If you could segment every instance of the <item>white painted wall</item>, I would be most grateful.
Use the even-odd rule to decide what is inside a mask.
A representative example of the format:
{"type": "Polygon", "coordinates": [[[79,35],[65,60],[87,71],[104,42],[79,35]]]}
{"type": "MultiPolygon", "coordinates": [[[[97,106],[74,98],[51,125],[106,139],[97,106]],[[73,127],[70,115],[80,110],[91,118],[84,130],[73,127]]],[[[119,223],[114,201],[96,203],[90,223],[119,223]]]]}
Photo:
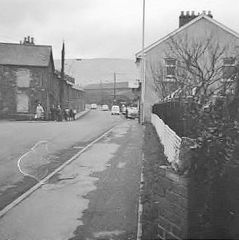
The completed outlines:
{"type": "Polygon", "coordinates": [[[167,158],[168,162],[172,164],[174,163],[178,164],[179,158],[179,151],[181,143],[181,139],[169,126],[165,124],[163,120],[162,120],[155,114],[151,114],[151,122],[155,128],[159,138],[164,148],[164,153],[167,158]]]}

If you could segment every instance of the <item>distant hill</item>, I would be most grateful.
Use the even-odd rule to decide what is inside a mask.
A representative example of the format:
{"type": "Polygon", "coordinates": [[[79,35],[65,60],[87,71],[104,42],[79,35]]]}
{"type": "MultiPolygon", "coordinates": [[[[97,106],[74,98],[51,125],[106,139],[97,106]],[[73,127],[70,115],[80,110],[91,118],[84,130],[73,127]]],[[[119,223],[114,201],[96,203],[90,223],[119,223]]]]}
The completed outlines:
{"type": "MultiPolygon", "coordinates": [[[[79,84],[83,87],[89,84],[104,82],[114,82],[114,72],[116,72],[116,82],[125,82],[134,81],[137,77],[137,73],[136,66],[134,60],[128,59],[122,59],[100,58],[93,59],[65,59],[65,73],[74,77],[77,84],[79,84]]],[[[61,60],[54,60],[56,70],[60,70],[61,66],[61,60]]]]}

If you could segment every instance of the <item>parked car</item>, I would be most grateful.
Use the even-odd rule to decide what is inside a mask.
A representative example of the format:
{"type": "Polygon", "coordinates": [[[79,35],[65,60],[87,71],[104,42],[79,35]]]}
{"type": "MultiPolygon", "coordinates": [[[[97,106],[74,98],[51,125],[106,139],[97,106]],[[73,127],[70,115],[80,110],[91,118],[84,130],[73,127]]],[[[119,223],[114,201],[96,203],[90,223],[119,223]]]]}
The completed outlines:
{"type": "Polygon", "coordinates": [[[121,110],[122,114],[124,114],[125,116],[126,112],[126,106],[124,105],[122,105],[121,110]]]}
{"type": "Polygon", "coordinates": [[[127,107],[126,114],[126,118],[129,118],[134,119],[138,117],[138,111],[137,107],[127,107]]]}
{"type": "Polygon", "coordinates": [[[102,111],[108,111],[109,109],[108,105],[102,105],[102,111]]]}
{"type": "Polygon", "coordinates": [[[119,106],[115,105],[113,105],[111,109],[111,115],[119,115],[120,114],[120,110],[119,106]]]}
{"type": "Polygon", "coordinates": [[[91,109],[97,109],[97,104],[91,104],[91,109]]]}

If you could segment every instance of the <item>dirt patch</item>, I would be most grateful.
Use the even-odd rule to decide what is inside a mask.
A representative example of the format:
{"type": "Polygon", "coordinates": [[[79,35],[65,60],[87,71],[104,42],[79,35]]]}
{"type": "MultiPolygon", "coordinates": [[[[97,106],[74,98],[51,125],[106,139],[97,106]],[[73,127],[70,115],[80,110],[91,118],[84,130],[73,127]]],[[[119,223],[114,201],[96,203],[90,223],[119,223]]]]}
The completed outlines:
{"type": "Polygon", "coordinates": [[[162,165],[169,165],[164,154],[163,147],[152,124],[146,124],[145,131],[143,149],[144,156],[143,167],[144,183],[142,195],[143,210],[142,219],[142,240],[148,240],[157,239],[157,225],[156,220],[158,216],[157,203],[158,189],[158,185],[160,184],[158,176],[159,168],[162,165]]]}

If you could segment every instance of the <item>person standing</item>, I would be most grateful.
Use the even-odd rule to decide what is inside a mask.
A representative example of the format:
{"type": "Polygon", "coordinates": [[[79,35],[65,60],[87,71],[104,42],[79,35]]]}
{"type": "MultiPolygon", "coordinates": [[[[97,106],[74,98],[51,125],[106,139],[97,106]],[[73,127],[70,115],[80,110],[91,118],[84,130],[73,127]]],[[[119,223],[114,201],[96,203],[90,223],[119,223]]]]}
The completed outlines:
{"type": "Polygon", "coordinates": [[[51,116],[51,120],[54,121],[56,120],[56,109],[54,105],[52,105],[51,109],[50,107],[51,116]]]}
{"type": "Polygon", "coordinates": [[[39,120],[44,118],[44,110],[41,104],[39,102],[36,109],[36,119],[39,120]]]}
{"type": "Polygon", "coordinates": [[[57,108],[57,121],[62,121],[62,111],[60,105],[58,105],[57,108]]]}

